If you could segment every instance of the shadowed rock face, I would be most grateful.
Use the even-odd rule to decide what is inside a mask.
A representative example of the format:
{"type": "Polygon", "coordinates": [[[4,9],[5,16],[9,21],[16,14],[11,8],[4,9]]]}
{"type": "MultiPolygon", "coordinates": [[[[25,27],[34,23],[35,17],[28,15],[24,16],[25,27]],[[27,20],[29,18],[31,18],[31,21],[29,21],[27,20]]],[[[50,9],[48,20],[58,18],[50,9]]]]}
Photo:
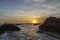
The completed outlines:
{"type": "Polygon", "coordinates": [[[5,32],[3,31],[20,31],[21,29],[12,24],[6,24],[6,23],[0,27],[0,32],[1,34],[5,32]]]}
{"type": "Polygon", "coordinates": [[[4,24],[1,28],[3,29],[1,30],[8,31],[19,31],[21,29],[12,24],[4,24]]]}
{"type": "Polygon", "coordinates": [[[56,33],[60,33],[60,18],[52,17],[50,17],[46,19],[44,23],[39,26],[39,31],[43,31],[42,32],[44,31],[56,33]]]}

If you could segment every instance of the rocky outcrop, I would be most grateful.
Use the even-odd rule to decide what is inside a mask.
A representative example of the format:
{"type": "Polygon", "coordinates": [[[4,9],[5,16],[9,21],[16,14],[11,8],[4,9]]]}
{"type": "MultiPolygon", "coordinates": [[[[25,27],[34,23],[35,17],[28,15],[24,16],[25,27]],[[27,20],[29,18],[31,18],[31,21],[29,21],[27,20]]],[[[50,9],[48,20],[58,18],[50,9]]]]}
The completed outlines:
{"type": "Polygon", "coordinates": [[[6,23],[0,27],[0,34],[4,33],[6,31],[20,31],[21,29],[12,24],[6,24],[6,23]]]}
{"type": "Polygon", "coordinates": [[[60,33],[60,18],[52,17],[50,17],[46,19],[44,23],[39,26],[39,32],[42,31],[43,32],[44,31],[56,33],[60,33]]]}

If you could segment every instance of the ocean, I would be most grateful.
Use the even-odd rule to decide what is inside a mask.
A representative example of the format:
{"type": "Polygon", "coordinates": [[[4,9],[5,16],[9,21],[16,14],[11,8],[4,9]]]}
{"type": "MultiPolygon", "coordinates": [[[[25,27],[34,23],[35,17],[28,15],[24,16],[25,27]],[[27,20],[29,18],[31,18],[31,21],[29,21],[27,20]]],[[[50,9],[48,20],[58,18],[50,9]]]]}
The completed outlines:
{"type": "MultiPolygon", "coordinates": [[[[36,32],[40,29],[38,29],[39,25],[34,25],[32,24],[28,25],[30,24],[26,24],[22,25],[15,25],[20,28],[22,29],[19,31],[8,31],[3,34],[0,36],[0,40],[60,40],[57,38],[55,38],[45,34],[46,33],[38,33],[36,32]]],[[[60,38],[60,35],[59,36],[60,38]]]]}

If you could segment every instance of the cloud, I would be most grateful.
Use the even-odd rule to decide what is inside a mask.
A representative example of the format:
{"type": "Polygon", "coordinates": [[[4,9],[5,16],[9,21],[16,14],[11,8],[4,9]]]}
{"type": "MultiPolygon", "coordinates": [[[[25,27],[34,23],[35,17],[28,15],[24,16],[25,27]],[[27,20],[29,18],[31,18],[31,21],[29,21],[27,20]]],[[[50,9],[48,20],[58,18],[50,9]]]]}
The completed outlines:
{"type": "Polygon", "coordinates": [[[3,1],[0,1],[0,10],[1,8],[0,13],[1,18],[2,17],[18,17],[16,18],[21,17],[39,17],[49,15],[53,15],[51,14],[55,15],[53,14],[57,15],[54,13],[60,13],[60,0],[7,0],[3,1]],[[12,16],[10,16],[10,15],[11,15],[12,16]]]}

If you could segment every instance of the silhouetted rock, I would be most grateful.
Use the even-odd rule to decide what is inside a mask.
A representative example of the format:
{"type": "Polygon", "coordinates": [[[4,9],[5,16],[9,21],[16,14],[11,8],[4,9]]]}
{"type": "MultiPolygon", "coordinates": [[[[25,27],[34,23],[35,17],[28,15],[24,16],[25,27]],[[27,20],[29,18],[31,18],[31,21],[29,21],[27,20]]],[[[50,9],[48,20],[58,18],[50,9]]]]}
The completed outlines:
{"type": "Polygon", "coordinates": [[[4,24],[1,28],[3,29],[1,30],[8,31],[20,31],[20,28],[19,28],[12,24],[4,24]]]}
{"type": "Polygon", "coordinates": [[[44,23],[39,26],[39,30],[42,31],[52,32],[56,33],[60,33],[60,18],[52,17],[50,17],[46,19],[44,23]]]}
{"type": "Polygon", "coordinates": [[[12,24],[6,24],[6,23],[0,27],[0,34],[4,33],[6,31],[20,31],[21,29],[12,24]]]}
{"type": "Polygon", "coordinates": [[[0,27],[0,35],[4,33],[5,32],[1,29],[1,25],[0,27]]]}

